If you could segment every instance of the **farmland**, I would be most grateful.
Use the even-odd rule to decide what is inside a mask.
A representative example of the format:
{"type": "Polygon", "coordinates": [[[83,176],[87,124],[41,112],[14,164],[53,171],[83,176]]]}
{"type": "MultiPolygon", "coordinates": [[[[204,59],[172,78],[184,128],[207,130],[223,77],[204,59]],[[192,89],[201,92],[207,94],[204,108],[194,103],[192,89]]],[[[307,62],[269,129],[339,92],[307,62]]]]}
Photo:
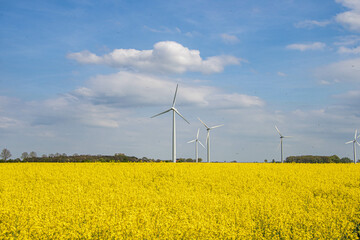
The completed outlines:
{"type": "Polygon", "coordinates": [[[266,164],[244,163],[214,163],[206,164],[184,163],[180,164],[164,163],[10,163],[0,165],[0,239],[156,239],[340,239],[359,239],[360,232],[360,164],[266,164]]]}

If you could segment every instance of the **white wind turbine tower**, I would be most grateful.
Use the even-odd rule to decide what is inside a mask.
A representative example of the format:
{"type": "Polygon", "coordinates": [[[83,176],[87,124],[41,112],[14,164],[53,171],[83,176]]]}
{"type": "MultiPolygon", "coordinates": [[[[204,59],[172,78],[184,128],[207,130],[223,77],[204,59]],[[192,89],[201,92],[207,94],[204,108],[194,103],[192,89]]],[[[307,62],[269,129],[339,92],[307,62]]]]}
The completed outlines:
{"type": "Polygon", "coordinates": [[[275,127],[280,136],[281,151],[281,163],[283,163],[283,138],[289,138],[292,136],[284,136],[282,135],[276,125],[275,127]]]}
{"type": "Polygon", "coordinates": [[[202,124],[206,127],[207,131],[207,136],[206,140],[207,146],[207,162],[210,163],[210,130],[214,129],[215,128],[223,126],[223,123],[222,125],[212,126],[214,127],[209,127],[199,118],[198,118],[202,124]]]}
{"type": "Polygon", "coordinates": [[[201,146],[205,148],[205,147],[200,141],[198,138],[199,138],[199,130],[201,129],[198,129],[196,139],[192,140],[186,143],[190,143],[195,142],[195,153],[196,163],[198,163],[198,144],[199,142],[201,146]]]}
{"type": "Polygon", "coordinates": [[[172,160],[175,164],[176,162],[176,134],[175,113],[176,113],[182,118],[189,124],[190,124],[180,113],[175,107],[176,97],[178,88],[178,84],[177,84],[175,93],[172,106],[171,108],[165,111],[155,115],[150,118],[153,118],[166,113],[170,111],[174,112],[173,113],[173,126],[172,143],[172,160]]]}
{"type": "Polygon", "coordinates": [[[358,143],[357,138],[359,138],[360,136],[360,134],[358,137],[357,135],[357,128],[355,131],[354,140],[346,142],[345,144],[353,143],[353,149],[354,159],[354,163],[356,163],[356,145],[357,143],[360,147],[359,141],[358,143]]]}

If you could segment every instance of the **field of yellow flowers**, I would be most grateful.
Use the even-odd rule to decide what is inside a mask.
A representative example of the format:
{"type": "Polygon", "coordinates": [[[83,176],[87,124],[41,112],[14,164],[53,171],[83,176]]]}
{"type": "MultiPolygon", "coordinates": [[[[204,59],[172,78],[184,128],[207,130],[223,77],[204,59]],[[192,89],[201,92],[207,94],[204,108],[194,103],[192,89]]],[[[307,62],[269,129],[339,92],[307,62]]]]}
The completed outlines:
{"type": "Polygon", "coordinates": [[[360,235],[360,164],[293,164],[215,163],[205,164],[185,163],[179,164],[165,163],[5,163],[0,165],[0,239],[358,239],[360,235]]]}

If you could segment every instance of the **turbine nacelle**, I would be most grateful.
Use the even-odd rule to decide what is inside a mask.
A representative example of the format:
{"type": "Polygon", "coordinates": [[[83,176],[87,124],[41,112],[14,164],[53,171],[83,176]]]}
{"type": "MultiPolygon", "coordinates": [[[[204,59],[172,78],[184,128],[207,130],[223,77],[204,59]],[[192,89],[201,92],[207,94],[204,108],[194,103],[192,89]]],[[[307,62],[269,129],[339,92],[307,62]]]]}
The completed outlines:
{"type": "Polygon", "coordinates": [[[293,136],[283,136],[275,124],[275,129],[276,129],[281,139],[284,138],[290,138],[293,136]]]}
{"type": "Polygon", "coordinates": [[[200,143],[201,146],[205,148],[205,147],[201,142],[199,139],[199,130],[201,129],[198,129],[197,135],[195,139],[192,140],[187,142],[188,143],[194,143],[192,142],[200,143]]]}

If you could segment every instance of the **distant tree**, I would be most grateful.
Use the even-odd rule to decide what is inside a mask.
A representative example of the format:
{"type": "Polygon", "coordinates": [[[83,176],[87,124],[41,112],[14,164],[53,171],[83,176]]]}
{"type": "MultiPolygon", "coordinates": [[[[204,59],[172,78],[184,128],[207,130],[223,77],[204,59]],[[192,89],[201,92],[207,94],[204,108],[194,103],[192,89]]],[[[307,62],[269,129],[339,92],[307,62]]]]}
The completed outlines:
{"type": "Polygon", "coordinates": [[[42,158],[47,158],[48,156],[46,154],[42,154],[42,158]]]}
{"type": "Polygon", "coordinates": [[[1,153],[0,155],[3,160],[6,161],[7,160],[12,156],[9,150],[5,148],[4,148],[1,153]]]}
{"type": "Polygon", "coordinates": [[[24,160],[28,158],[29,156],[30,155],[26,152],[23,152],[21,156],[21,159],[24,160]]]}
{"type": "Polygon", "coordinates": [[[334,156],[330,156],[330,162],[335,163],[339,163],[340,162],[340,158],[336,155],[332,155],[334,156]]]}
{"type": "Polygon", "coordinates": [[[352,160],[351,159],[347,157],[344,157],[340,159],[340,162],[345,163],[351,163],[354,161],[352,160]]]}
{"type": "Polygon", "coordinates": [[[80,155],[78,153],[74,153],[73,155],[74,157],[78,157],[80,155]]]}
{"type": "Polygon", "coordinates": [[[285,162],[290,163],[348,163],[352,161],[348,158],[344,158],[340,159],[337,155],[329,156],[318,156],[308,155],[304,155],[302,156],[291,156],[287,157],[285,162]]]}
{"type": "Polygon", "coordinates": [[[275,159],[272,159],[272,163],[275,163],[275,159]]]}
{"type": "Polygon", "coordinates": [[[266,159],[263,161],[266,163],[269,161],[266,159]]]}
{"type": "Polygon", "coordinates": [[[32,158],[36,158],[37,156],[36,152],[32,151],[31,153],[30,151],[29,157],[32,158]]]}

